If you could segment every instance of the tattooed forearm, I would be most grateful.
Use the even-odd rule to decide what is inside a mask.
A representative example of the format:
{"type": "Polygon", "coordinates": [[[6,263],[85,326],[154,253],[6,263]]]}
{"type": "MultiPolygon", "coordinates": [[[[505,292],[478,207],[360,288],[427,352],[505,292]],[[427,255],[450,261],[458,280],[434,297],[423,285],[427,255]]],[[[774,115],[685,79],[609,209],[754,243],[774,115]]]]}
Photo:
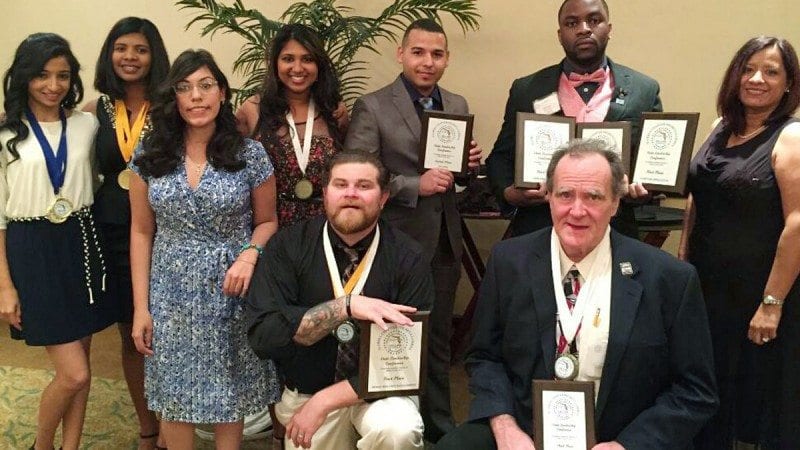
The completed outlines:
{"type": "Polygon", "coordinates": [[[294,337],[294,341],[301,345],[309,346],[314,344],[327,335],[337,326],[346,319],[346,315],[343,298],[337,298],[318,305],[308,310],[303,317],[299,327],[294,337]]]}

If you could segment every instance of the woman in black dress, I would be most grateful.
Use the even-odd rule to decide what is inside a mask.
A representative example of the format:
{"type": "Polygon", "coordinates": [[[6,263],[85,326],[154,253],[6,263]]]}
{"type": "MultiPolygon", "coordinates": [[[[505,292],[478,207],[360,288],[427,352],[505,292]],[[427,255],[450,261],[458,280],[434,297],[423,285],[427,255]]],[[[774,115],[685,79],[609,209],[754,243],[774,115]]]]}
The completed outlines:
{"type": "Polygon", "coordinates": [[[149,104],[159,83],[166,77],[169,66],[168,56],[158,29],[150,20],[134,17],[120,19],[112,28],[103,45],[97,62],[94,86],[102,95],[82,108],[96,115],[100,123],[95,144],[95,156],[98,169],[104,178],[95,196],[93,210],[101,232],[103,250],[107,264],[107,295],[118,311],[117,319],[122,345],[121,351],[123,371],[139,423],[139,450],[159,449],[164,440],[158,438],[158,422],[154,413],[148,410],[144,396],[143,356],[136,350],[131,337],[133,306],[129,256],[130,234],[130,206],[128,196],[128,179],[131,173],[125,168],[140,138],[150,129],[149,104]]]}
{"type": "Polygon", "coordinates": [[[791,116],[800,103],[800,69],[794,48],[784,39],[762,36],[748,41],[736,54],[727,71],[718,95],[718,110],[721,116],[709,137],[692,161],[689,182],[691,190],[679,255],[695,264],[701,279],[711,329],[720,402],[720,410],[695,440],[698,449],[729,450],[735,440],[757,444],[766,449],[796,449],[800,442],[800,377],[796,376],[800,365],[800,213],[800,124],[791,116]]]}

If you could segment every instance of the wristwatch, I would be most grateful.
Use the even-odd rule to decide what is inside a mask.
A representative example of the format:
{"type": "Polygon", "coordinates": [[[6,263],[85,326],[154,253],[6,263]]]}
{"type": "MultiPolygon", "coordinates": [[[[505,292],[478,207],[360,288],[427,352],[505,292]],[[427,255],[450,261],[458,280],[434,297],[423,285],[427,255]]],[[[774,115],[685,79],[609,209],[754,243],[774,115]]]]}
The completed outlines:
{"type": "Polygon", "coordinates": [[[772,305],[781,306],[783,305],[784,301],[776,298],[771,295],[768,294],[763,297],[762,303],[766,305],[772,305]]]}

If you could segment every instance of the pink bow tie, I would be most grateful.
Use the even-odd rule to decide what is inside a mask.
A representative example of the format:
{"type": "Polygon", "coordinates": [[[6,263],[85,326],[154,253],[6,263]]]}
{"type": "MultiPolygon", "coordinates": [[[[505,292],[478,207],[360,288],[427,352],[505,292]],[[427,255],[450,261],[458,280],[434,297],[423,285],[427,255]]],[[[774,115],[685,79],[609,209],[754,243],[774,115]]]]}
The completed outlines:
{"type": "Polygon", "coordinates": [[[579,86],[587,82],[595,82],[601,84],[605,82],[607,76],[606,69],[601,68],[589,74],[579,74],[574,72],[570,73],[568,77],[570,84],[574,87],[579,86]]]}

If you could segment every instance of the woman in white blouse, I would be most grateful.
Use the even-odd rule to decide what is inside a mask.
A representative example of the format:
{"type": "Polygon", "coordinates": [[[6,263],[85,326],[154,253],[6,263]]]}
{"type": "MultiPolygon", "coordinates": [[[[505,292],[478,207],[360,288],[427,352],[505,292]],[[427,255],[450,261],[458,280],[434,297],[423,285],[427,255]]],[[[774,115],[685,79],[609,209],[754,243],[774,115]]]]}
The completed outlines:
{"type": "Polygon", "coordinates": [[[83,86],[78,74],[80,67],[66,40],[56,34],[38,33],[30,36],[21,43],[3,80],[5,119],[0,126],[0,318],[10,323],[12,338],[25,340],[28,345],[45,347],[56,374],[42,394],[39,409],[36,439],[31,449],[52,449],[56,430],[61,424],[63,450],[75,450],[79,446],[90,382],[89,353],[91,334],[111,324],[114,316],[103,300],[104,282],[104,264],[94,223],[88,208],[93,203],[91,154],[98,121],[93,116],[73,109],[83,96],[83,86]]]}

